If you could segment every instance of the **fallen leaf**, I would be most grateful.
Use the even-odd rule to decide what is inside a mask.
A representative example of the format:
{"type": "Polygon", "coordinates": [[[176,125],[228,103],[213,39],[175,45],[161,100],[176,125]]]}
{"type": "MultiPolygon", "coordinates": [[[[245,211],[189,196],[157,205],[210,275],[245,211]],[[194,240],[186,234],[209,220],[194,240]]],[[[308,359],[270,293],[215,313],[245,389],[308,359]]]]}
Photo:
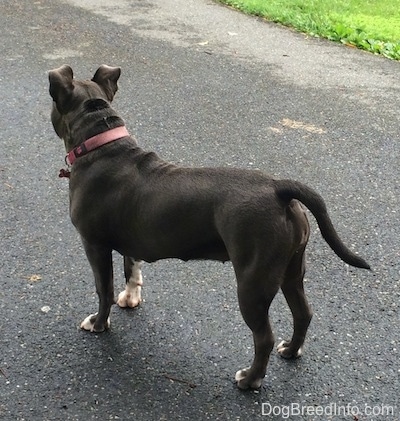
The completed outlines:
{"type": "Polygon", "coordinates": [[[32,276],[28,277],[29,282],[37,282],[41,280],[43,278],[39,275],[30,275],[32,276]]]}
{"type": "Polygon", "coordinates": [[[326,130],[318,127],[312,124],[308,124],[300,121],[291,120],[291,119],[286,118],[280,121],[280,122],[283,126],[288,127],[294,129],[299,129],[304,130],[310,133],[318,134],[322,134],[326,133],[326,130]]]}

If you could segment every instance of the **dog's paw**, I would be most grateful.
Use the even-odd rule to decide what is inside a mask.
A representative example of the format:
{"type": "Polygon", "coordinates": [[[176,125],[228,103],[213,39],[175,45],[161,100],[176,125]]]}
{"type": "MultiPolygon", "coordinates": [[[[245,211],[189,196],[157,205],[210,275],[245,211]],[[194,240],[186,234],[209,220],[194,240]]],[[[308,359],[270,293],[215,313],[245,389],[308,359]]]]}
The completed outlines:
{"type": "Polygon", "coordinates": [[[303,347],[298,348],[300,349],[295,350],[291,349],[290,344],[290,342],[284,341],[283,341],[277,346],[277,350],[280,356],[286,359],[295,359],[301,357],[303,353],[303,347]]]}
{"type": "Polygon", "coordinates": [[[127,287],[126,288],[125,290],[121,292],[118,296],[117,304],[119,307],[126,308],[126,307],[133,308],[137,306],[142,302],[141,293],[141,287],[142,286],[138,285],[136,287],[131,289],[127,287]]]}
{"type": "Polygon", "coordinates": [[[250,389],[248,388],[254,389],[258,389],[262,386],[263,377],[255,377],[251,374],[251,370],[249,366],[248,368],[243,369],[236,372],[235,377],[236,382],[238,387],[243,390],[250,389]]]}
{"type": "Polygon", "coordinates": [[[80,325],[80,328],[87,331],[94,332],[101,332],[105,330],[110,328],[110,318],[108,318],[104,327],[102,328],[96,327],[95,329],[95,324],[97,316],[97,313],[90,315],[84,319],[80,325]]]}

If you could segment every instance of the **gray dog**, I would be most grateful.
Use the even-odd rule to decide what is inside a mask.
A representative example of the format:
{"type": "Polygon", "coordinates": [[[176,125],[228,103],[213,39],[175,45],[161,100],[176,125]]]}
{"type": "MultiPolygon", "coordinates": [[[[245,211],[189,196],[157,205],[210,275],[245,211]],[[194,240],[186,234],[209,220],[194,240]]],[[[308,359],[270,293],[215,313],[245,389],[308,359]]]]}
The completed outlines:
{"type": "Polygon", "coordinates": [[[183,168],[164,161],[154,153],[142,150],[135,139],[129,136],[122,119],[110,105],[117,90],[121,69],[102,65],[90,81],[74,81],[72,68],[66,65],[49,72],[50,94],[53,99],[51,119],[57,135],[64,140],[67,153],[66,159],[72,169],[60,175],[70,176],[70,217],[81,236],[87,257],[93,270],[99,302],[98,313],[88,316],[81,324],[82,329],[99,332],[109,327],[110,308],[114,303],[112,249],[124,255],[126,289],[119,294],[117,304],[122,307],[134,307],[141,302],[141,263],[168,258],[232,261],[236,276],[239,305],[244,320],[253,333],[255,354],[251,367],[239,370],[235,378],[240,389],[259,388],[265,375],[269,356],[274,344],[274,339],[268,318],[269,307],[280,287],[293,314],[294,330],[291,341],[279,343],[278,352],[284,358],[294,358],[300,356],[312,314],[306,299],[303,287],[303,278],[305,270],[304,255],[309,235],[309,225],[301,202],[311,211],[318,223],[322,236],[340,259],[352,266],[369,269],[369,265],[345,246],[334,229],[323,200],[316,192],[301,183],[289,180],[276,180],[260,172],[241,169],[211,168],[183,168]]]}

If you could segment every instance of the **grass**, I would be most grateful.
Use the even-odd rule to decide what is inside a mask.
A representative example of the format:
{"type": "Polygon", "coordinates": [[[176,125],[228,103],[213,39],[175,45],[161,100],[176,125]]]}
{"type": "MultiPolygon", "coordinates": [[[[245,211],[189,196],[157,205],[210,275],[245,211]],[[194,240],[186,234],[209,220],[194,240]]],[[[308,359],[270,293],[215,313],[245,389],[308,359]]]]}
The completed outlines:
{"type": "Polygon", "coordinates": [[[268,20],[286,25],[314,36],[319,36],[363,49],[376,54],[380,54],[391,59],[400,60],[400,0],[269,0],[218,0],[221,2],[236,8],[246,13],[260,16],[268,20]]]}

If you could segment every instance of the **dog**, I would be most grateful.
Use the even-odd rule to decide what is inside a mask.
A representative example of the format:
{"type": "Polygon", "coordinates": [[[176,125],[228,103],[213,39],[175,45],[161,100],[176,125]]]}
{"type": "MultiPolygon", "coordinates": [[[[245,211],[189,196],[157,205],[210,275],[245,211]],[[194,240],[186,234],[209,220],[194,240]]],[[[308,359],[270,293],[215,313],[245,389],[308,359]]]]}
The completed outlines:
{"type": "Polygon", "coordinates": [[[255,351],[252,365],[236,372],[235,379],[240,389],[257,389],[261,386],[274,342],[274,338],[268,318],[269,306],[280,288],[292,312],[294,327],[291,340],[278,344],[278,353],[285,358],[298,358],[302,353],[303,345],[312,314],[304,292],[305,252],[310,230],[304,206],[309,209],[316,219],[322,236],[338,257],[351,266],[370,269],[367,262],[347,248],[337,234],[329,216],[323,198],[313,190],[300,182],[289,180],[277,180],[259,171],[228,168],[186,168],[166,162],[152,152],[144,151],[127,131],[123,119],[110,105],[117,91],[121,68],[101,65],[90,81],[75,80],[71,66],[65,65],[48,72],[50,94],[53,100],[51,119],[56,133],[64,142],[67,153],[66,160],[72,170],[60,174],[69,176],[70,216],[81,237],[86,254],[93,271],[99,302],[98,312],[90,315],[81,323],[81,328],[89,331],[100,332],[109,327],[110,308],[115,303],[113,285],[112,251],[117,250],[124,258],[126,289],[118,295],[117,304],[121,307],[135,307],[140,303],[142,282],[141,269],[142,261],[151,262],[168,258],[231,261],[236,275],[239,306],[244,320],[253,333],[255,351]]]}

